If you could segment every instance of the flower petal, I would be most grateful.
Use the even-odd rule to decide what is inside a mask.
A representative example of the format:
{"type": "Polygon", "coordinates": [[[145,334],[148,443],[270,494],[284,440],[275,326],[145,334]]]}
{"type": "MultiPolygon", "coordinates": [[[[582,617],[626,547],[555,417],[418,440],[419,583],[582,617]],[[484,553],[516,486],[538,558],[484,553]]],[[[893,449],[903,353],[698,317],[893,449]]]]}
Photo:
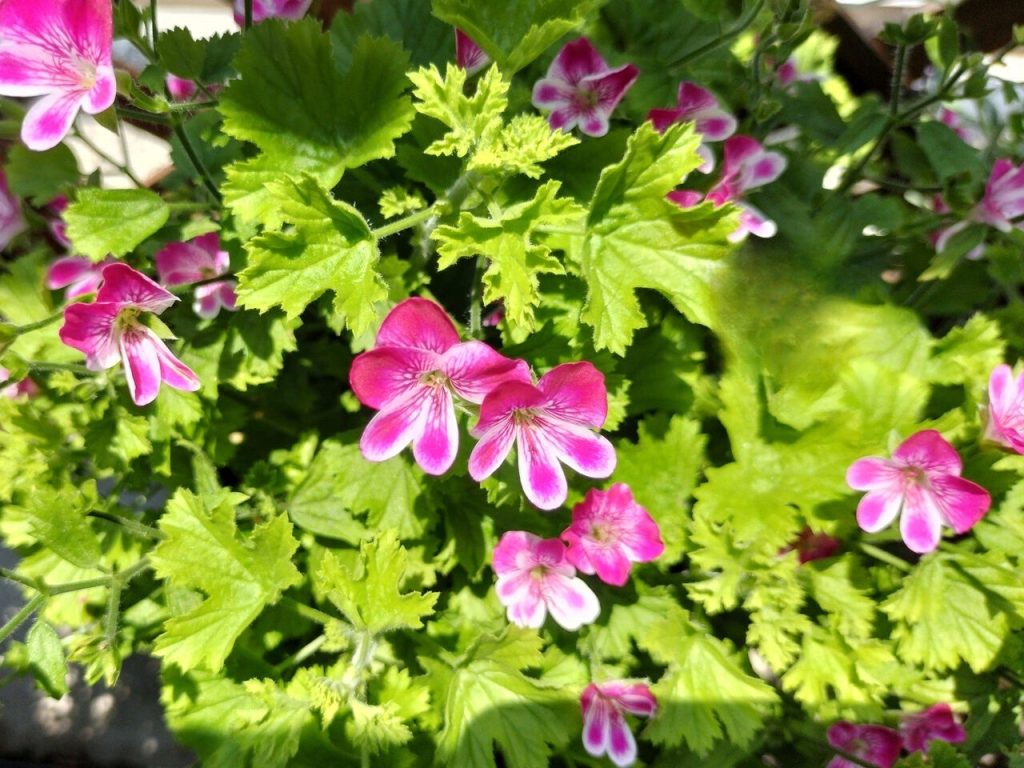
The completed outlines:
{"type": "Polygon", "coordinates": [[[29,109],[22,124],[21,133],[22,140],[28,148],[37,151],[44,151],[52,148],[61,142],[69,131],[82,103],[83,96],[82,92],[69,92],[58,91],[42,97],[29,109]]]}
{"type": "Polygon", "coordinates": [[[506,381],[516,381],[528,384],[532,383],[528,364],[523,360],[512,360],[502,355],[483,342],[473,340],[454,345],[443,354],[441,368],[450,379],[452,386],[461,397],[475,404],[482,403],[486,395],[506,381]]]}
{"type": "Polygon", "coordinates": [[[474,436],[481,437],[497,424],[509,419],[513,411],[535,409],[545,405],[545,395],[536,387],[528,383],[513,380],[504,382],[487,394],[481,406],[478,421],[469,432],[474,436]]]}
{"type": "Polygon", "coordinates": [[[562,80],[567,83],[574,86],[587,76],[608,71],[608,67],[604,60],[585,36],[564,45],[548,69],[547,78],[562,80]]]}
{"type": "Polygon", "coordinates": [[[458,333],[451,319],[443,309],[433,301],[417,297],[412,297],[401,302],[392,309],[383,322],[377,336],[376,347],[391,346],[421,349],[442,353],[459,342],[458,333]]]}
{"type": "Polygon", "coordinates": [[[75,303],[66,307],[64,313],[64,322],[58,333],[63,343],[86,354],[88,368],[92,370],[104,370],[116,364],[120,356],[114,328],[121,306],[113,303],[94,302],[89,304],[75,303]]]}
{"type": "Polygon", "coordinates": [[[214,255],[194,241],[169,243],[156,253],[155,260],[156,269],[161,283],[168,286],[184,285],[217,276],[222,273],[215,270],[214,255]]]}
{"type": "Polygon", "coordinates": [[[537,416],[537,422],[544,431],[546,441],[554,448],[555,456],[574,470],[588,477],[601,478],[610,476],[614,471],[616,464],[616,456],[614,448],[607,439],[575,424],[548,417],[537,416]]]}
{"type": "Polygon", "coordinates": [[[537,382],[537,389],[545,396],[545,410],[554,415],[579,424],[595,428],[601,428],[607,416],[607,392],[603,373],[588,361],[561,364],[549,371],[537,382]]]}
{"type": "Polygon", "coordinates": [[[666,195],[666,199],[684,209],[696,206],[705,198],[702,193],[690,190],[680,189],[671,192],[666,195]]]}
{"type": "Polygon", "coordinates": [[[858,490],[872,490],[890,488],[895,489],[899,487],[899,469],[890,461],[875,456],[856,460],[847,470],[846,481],[851,488],[858,490]]]}
{"type": "Polygon", "coordinates": [[[195,391],[200,388],[201,383],[196,374],[170,351],[163,340],[158,337],[153,332],[146,329],[152,335],[152,343],[155,347],[159,361],[161,378],[164,383],[173,388],[183,391],[195,391]]]}
{"type": "Polygon", "coordinates": [[[47,270],[45,284],[49,290],[58,290],[97,272],[91,260],[83,256],[65,256],[54,261],[47,270]]]}
{"type": "Polygon", "coordinates": [[[956,533],[961,534],[970,530],[987,512],[991,505],[991,497],[988,491],[978,484],[957,476],[941,476],[930,479],[944,521],[952,527],[956,533]]]}
{"type": "Polygon", "coordinates": [[[411,390],[424,386],[420,380],[422,376],[432,371],[440,370],[442,363],[440,356],[431,351],[405,347],[382,347],[362,353],[354,359],[349,372],[349,383],[360,402],[372,408],[379,409],[385,408],[390,403],[404,396],[411,390]]]}
{"type": "Polygon", "coordinates": [[[612,710],[612,705],[599,693],[596,685],[590,684],[585,691],[581,700],[584,720],[582,741],[586,751],[591,755],[597,757],[604,755],[608,748],[610,733],[610,717],[612,710]]]}
{"type": "Polygon", "coordinates": [[[906,546],[914,552],[921,554],[933,551],[941,539],[941,530],[943,518],[938,500],[932,492],[912,486],[908,489],[900,521],[900,532],[906,546]]]}
{"type": "Polygon", "coordinates": [[[559,79],[544,78],[536,82],[533,89],[531,100],[532,104],[539,109],[557,109],[561,107],[571,105],[576,91],[574,87],[559,79]]]}
{"type": "Polygon", "coordinates": [[[615,709],[611,713],[608,748],[608,755],[614,764],[620,768],[624,768],[633,764],[637,756],[637,746],[632,733],[622,714],[619,710],[615,709]]]}
{"type": "Polygon", "coordinates": [[[107,265],[102,271],[103,282],[96,296],[96,302],[113,302],[131,306],[158,314],[162,312],[179,299],[149,278],[126,264],[118,262],[107,265]]]}
{"type": "Polygon", "coordinates": [[[567,496],[567,485],[565,476],[557,457],[556,449],[549,444],[543,431],[533,425],[524,425],[519,429],[518,442],[518,460],[520,480],[526,496],[535,505],[541,509],[547,510],[554,509],[563,504],[567,496]]]}
{"type": "Polygon", "coordinates": [[[583,625],[594,622],[600,614],[600,604],[596,595],[583,581],[576,577],[568,577],[548,571],[543,578],[543,592],[547,608],[554,620],[566,630],[575,631],[583,625]]]}
{"type": "Polygon", "coordinates": [[[427,416],[426,400],[430,395],[430,387],[420,386],[410,390],[402,397],[388,404],[373,417],[365,429],[360,440],[360,448],[363,455],[368,461],[384,461],[395,456],[423,432],[425,420],[427,416]]]}
{"type": "Polygon", "coordinates": [[[413,452],[417,463],[427,473],[433,475],[443,475],[454,463],[458,449],[458,430],[453,402],[450,392],[444,387],[439,386],[433,388],[425,405],[426,411],[422,433],[413,440],[413,452]]]}
{"type": "Polygon", "coordinates": [[[923,468],[929,473],[960,475],[962,468],[962,463],[959,455],[950,443],[936,430],[923,430],[913,435],[903,442],[893,453],[893,458],[903,464],[923,468]]]}
{"type": "Polygon", "coordinates": [[[136,405],[148,405],[158,396],[161,380],[161,362],[157,346],[159,339],[149,329],[142,326],[127,327],[119,336],[119,346],[130,396],[136,405]]]}
{"type": "Polygon", "coordinates": [[[491,59],[472,39],[461,30],[455,28],[455,57],[457,65],[466,70],[467,75],[472,75],[487,65],[491,59]]]}
{"type": "Polygon", "coordinates": [[[877,532],[887,527],[895,520],[904,504],[904,497],[901,493],[878,490],[867,493],[860,501],[857,508],[857,522],[860,528],[869,533],[877,532]]]}
{"type": "Polygon", "coordinates": [[[493,474],[504,461],[511,449],[516,437],[516,432],[512,419],[509,418],[495,425],[482,436],[470,455],[468,465],[470,475],[475,481],[479,482],[493,474]]]}
{"type": "Polygon", "coordinates": [[[95,84],[85,93],[80,107],[88,114],[97,114],[104,111],[112,105],[116,96],[116,81],[113,67],[108,63],[97,68],[95,84]]]}

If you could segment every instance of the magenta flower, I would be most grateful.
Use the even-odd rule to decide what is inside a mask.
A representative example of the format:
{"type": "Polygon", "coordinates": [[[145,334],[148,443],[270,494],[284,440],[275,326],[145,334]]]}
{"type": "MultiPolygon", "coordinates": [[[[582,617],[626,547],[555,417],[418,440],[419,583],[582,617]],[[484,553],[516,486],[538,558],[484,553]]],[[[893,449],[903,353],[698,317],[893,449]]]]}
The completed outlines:
{"type": "Polygon", "coordinates": [[[708,200],[718,207],[730,201],[740,208],[740,226],[727,238],[733,242],[738,242],[744,239],[748,233],[765,238],[774,236],[777,230],[775,222],[769,219],[759,210],[743,199],[746,192],[776,180],[786,168],[786,158],[779,153],[765,150],[757,140],[745,135],[736,135],[726,140],[724,150],[724,169],[718,182],[703,198],[699,193],[688,190],[676,190],[666,197],[681,207],[692,207],[702,200],[708,200]]]}
{"type": "Polygon", "coordinates": [[[455,51],[456,65],[467,71],[467,76],[471,76],[485,67],[491,62],[491,58],[467,35],[462,30],[455,28],[455,51]]]}
{"type": "Polygon", "coordinates": [[[19,199],[10,192],[5,173],[0,169],[0,250],[4,249],[13,239],[25,229],[26,224],[21,211],[19,199]]]}
{"type": "Polygon", "coordinates": [[[92,370],[104,370],[122,362],[130,394],[136,405],[147,405],[156,398],[162,381],[174,388],[186,391],[198,390],[200,383],[194,372],[174,356],[157,334],[139,320],[143,312],[161,313],[178,299],[147,277],[123,263],[114,263],[103,267],[103,282],[93,303],[73,303],[64,310],[64,323],[59,332],[62,342],[86,354],[86,365],[92,370]]]}
{"type": "Polygon", "coordinates": [[[348,375],[352,389],[362,403],[379,411],[367,425],[360,442],[361,452],[369,461],[383,461],[396,455],[412,442],[416,462],[429,474],[441,475],[451,467],[458,449],[458,435],[453,396],[475,404],[481,403],[488,392],[505,381],[530,382],[530,373],[525,361],[508,359],[480,341],[460,342],[457,330],[448,315],[434,302],[421,298],[410,298],[394,307],[381,325],[374,348],[357,356],[348,375]]]}
{"type": "Polygon", "coordinates": [[[1010,160],[1003,158],[996,161],[986,185],[982,201],[974,208],[971,219],[987,224],[1003,232],[1010,232],[1016,225],[1013,220],[1024,214],[1024,165],[1016,168],[1010,160]]]}
{"type": "Polygon", "coordinates": [[[627,582],[632,562],[648,562],[660,556],[664,550],[659,528],[646,509],[637,503],[628,485],[618,482],[605,491],[590,489],[584,500],[573,508],[572,523],[560,536],[568,546],[567,558],[581,573],[596,574],[602,581],[615,586],[622,586],[627,582]]]}
{"type": "Polygon", "coordinates": [[[506,607],[509,621],[519,626],[537,628],[542,626],[548,611],[559,625],[571,631],[596,620],[600,612],[600,606],[596,595],[576,574],[574,567],[567,561],[564,544],[557,539],[543,539],[524,531],[511,531],[503,534],[493,552],[493,568],[497,576],[496,590],[499,601],[506,607]]]}
{"type": "MultiPolygon", "coordinates": [[[[295,20],[304,18],[313,0],[254,0],[252,11],[252,23],[258,23],[268,18],[279,18],[287,20],[295,20]]],[[[234,0],[234,20],[240,26],[244,26],[244,0],[234,0]]]]}
{"type": "Polygon", "coordinates": [[[45,282],[47,288],[51,290],[66,288],[65,297],[69,301],[79,297],[96,293],[103,279],[102,273],[103,267],[117,262],[110,258],[98,264],[83,256],[65,256],[54,261],[47,270],[45,282]]]}
{"type": "MultiPolygon", "coordinates": [[[[880,768],[891,768],[901,754],[902,740],[898,731],[879,725],[857,725],[842,720],[830,726],[827,732],[828,741],[831,746],[853,755],[865,762],[880,768]]],[[[825,768],[861,768],[858,764],[841,756],[835,756],[825,768]]]]}
{"type": "Polygon", "coordinates": [[[994,368],[989,381],[989,395],[988,418],[985,434],[986,439],[1006,446],[1019,453],[1024,454],[1024,373],[1014,380],[1011,368],[1005,364],[994,368]]]}
{"type": "Polygon", "coordinates": [[[61,142],[69,130],[80,108],[91,114],[102,112],[112,104],[116,94],[116,86],[111,59],[112,29],[112,5],[110,0],[4,0],[0,5],[0,95],[19,97],[42,97],[28,110],[21,131],[22,141],[32,150],[47,150],[61,142]]]}
{"type": "Polygon", "coordinates": [[[0,397],[14,400],[24,396],[30,398],[39,394],[39,388],[31,378],[26,377],[19,381],[9,384],[5,384],[10,378],[10,373],[6,368],[0,367],[0,397]]]}
{"type": "Polygon", "coordinates": [[[550,65],[546,77],[535,83],[531,102],[536,108],[551,110],[548,120],[552,128],[568,131],[577,125],[584,134],[595,137],[604,136],[609,129],[609,116],[639,75],[639,70],[631,63],[611,70],[588,39],[583,37],[564,46],[550,65]]]}
{"type": "Polygon", "coordinates": [[[483,401],[478,422],[469,432],[480,439],[469,458],[470,475],[478,482],[490,476],[506,458],[514,443],[518,444],[519,476],[527,498],[540,509],[553,509],[563,504],[567,496],[567,483],[560,462],[588,477],[607,478],[614,470],[616,459],[614,449],[608,440],[592,431],[601,427],[607,415],[607,395],[603,374],[587,361],[559,365],[544,375],[535,386],[525,381],[507,381],[491,391],[483,401]]]}
{"type": "Polygon", "coordinates": [[[67,225],[63,218],[63,213],[67,208],[69,204],[68,198],[64,195],[58,195],[49,202],[46,207],[47,212],[53,215],[48,226],[51,234],[58,244],[65,248],[70,248],[72,244],[67,235],[67,225]]]}
{"type": "Polygon", "coordinates": [[[882,530],[900,516],[900,530],[904,542],[913,552],[924,553],[935,550],[941,537],[941,527],[946,524],[959,534],[970,530],[987,512],[991,503],[990,495],[983,487],[961,477],[962,463],[957,451],[936,430],[924,430],[909,437],[894,451],[892,460],[876,457],[861,458],[848,469],[846,480],[853,489],[868,491],[858,505],[857,520],[860,527],[870,533],[882,530]]]}
{"type": "Polygon", "coordinates": [[[196,95],[198,88],[194,81],[178,77],[172,74],[168,74],[165,79],[165,83],[168,93],[172,100],[182,102],[189,101],[196,95]]]}
{"type": "MultiPolygon", "coordinates": [[[[176,242],[167,245],[156,254],[155,263],[160,282],[169,287],[184,285],[207,280],[225,274],[229,268],[229,253],[220,249],[219,234],[212,232],[195,238],[187,242],[176,242]]],[[[236,307],[235,280],[227,280],[208,282],[195,288],[193,308],[197,315],[205,319],[210,319],[216,316],[222,308],[232,312],[236,307]]]]}
{"type": "Polygon", "coordinates": [[[905,748],[910,752],[928,752],[929,742],[939,740],[951,743],[960,743],[966,740],[967,733],[948,704],[939,703],[921,712],[905,716],[900,725],[905,748]]]}
{"type": "Polygon", "coordinates": [[[834,556],[842,547],[841,540],[820,532],[816,533],[809,527],[805,526],[800,533],[794,545],[789,547],[785,551],[796,549],[798,553],[798,560],[801,565],[819,559],[824,559],[834,556]]]}
{"type": "Polygon", "coordinates": [[[597,758],[606,753],[612,762],[621,768],[632,765],[636,761],[637,751],[636,742],[624,716],[627,713],[649,718],[655,714],[657,706],[656,699],[646,684],[621,681],[611,681],[604,683],[590,683],[581,694],[581,706],[583,718],[583,744],[588,753],[597,758]]]}
{"type": "MultiPolygon", "coordinates": [[[[695,122],[695,128],[705,142],[716,142],[723,141],[735,133],[737,122],[734,116],[719,107],[717,98],[710,92],[694,83],[683,81],[678,88],[676,107],[651,109],[647,117],[658,132],[664,132],[670,125],[680,122],[695,122]]],[[[697,169],[703,173],[709,173],[714,169],[715,161],[714,156],[706,145],[702,143],[698,150],[704,162],[697,169]]]]}

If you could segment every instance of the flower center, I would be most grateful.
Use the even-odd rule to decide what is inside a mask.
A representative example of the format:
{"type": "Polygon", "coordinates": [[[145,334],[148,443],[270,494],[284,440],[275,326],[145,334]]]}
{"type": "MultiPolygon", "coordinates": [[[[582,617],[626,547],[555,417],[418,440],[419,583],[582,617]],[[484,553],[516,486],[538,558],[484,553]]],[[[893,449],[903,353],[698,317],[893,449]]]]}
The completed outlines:
{"type": "Polygon", "coordinates": [[[593,110],[598,104],[600,100],[600,96],[597,90],[592,89],[578,88],[575,94],[575,101],[578,109],[585,112],[593,110]]]}
{"type": "Polygon", "coordinates": [[[439,388],[447,386],[449,379],[441,370],[433,370],[420,375],[420,383],[428,387],[435,388],[439,388]]]}
{"type": "Polygon", "coordinates": [[[542,565],[537,565],[530,569],[530,577],[536,581],[541,581],[545,576],[548,570],[546,566],[542,565]]]}
{"type": "Polygon", "coordinates": [[[512,410],[511,416],[513,421],[516,425],[525,425],[531,423],[537,414],[537,409],[533,408],[516,408],[512,410]]]}
{"type": "Polygon", "coordinates": [[[606,526],[597,524],[592,526],[590,532],[591,538],[600,543],[607,543],[613,538],[606,526]]]}
{"type": "Polygon", "coordinates": [[[75,56],[72,64],[79,77],[79,82],[82,88],[86,90],[91,90],[96,83],[97,77],[96,65],[92,62],[79,56],[75,56]]]}
{"type": "Polygon", "coordinates": [[[927,485],[927,476],[923,468],[911,465],[902,468],[901,473],[904,485],[908,487],[912,485],[927,485]]]}
{"type": "Polygon", "coordinates": [[[120,310],[115,321],[116,330],[123,331],[138,325],[137,320],[141,312],[138,308],[132,307],[127,307],[120,310]]]}

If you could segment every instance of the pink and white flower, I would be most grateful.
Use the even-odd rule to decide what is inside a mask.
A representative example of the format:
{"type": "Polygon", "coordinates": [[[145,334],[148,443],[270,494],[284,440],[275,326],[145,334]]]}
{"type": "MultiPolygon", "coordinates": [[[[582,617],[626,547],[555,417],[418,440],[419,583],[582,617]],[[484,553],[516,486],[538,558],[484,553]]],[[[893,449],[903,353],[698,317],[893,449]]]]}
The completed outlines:
{"type": "Polygon", "coordinates": [[[455,28],[455,56],[457,66],[465,70],[468,77],[480,71],[491,62],[491,58],[467,35],[462,30],[455,28]]]}
{"type": "MultiPolygon", "coordinates": [[[[186,242],[176,242],[167,245],[156,254],[155,263],[160,282],[169,287],[189,284],[214,278],[227,273],[230,261],[229,254],[220,248],[219,234],[213,231],[186,242]]],[[[209,282],[195,288],[193,308],[197,315],[205,319],[215,318],[222,308],[233,312],[236,307],[235,281],[231,279],[209,282]]]]}
{"type": "Polygon", "coordinates": [[[103,280],[102,269],[109,264],[116,263],[114,259],[109,258],[98,264],[83,256],[65,256],[54,261],[47,270],[45,284],[48,289],[55,290],[66,288],[65,297],[68,301],[84,296],[96,293],[103,280]]]}
{"type": "Polygon", "coordinates": [[[198,88],[195,82],[189,79],[181,78],[172,74],[168,74],[165,79],[167,91],[172,100],[180,102],[189,101],[197,94],[198,88]]]}
{"type": "Polygon", "coordinates": [[[424,298],[410,298],[394,307],[381,325],[374,348],[357,356],[352,365],[349,378],[352,389],[362,403],[379,411],[368,424],[360,441],[361,452],[369,461],[383,461],[396,455],[412,442],[415,460],[428,474],[441,475],[451,467],[458,449],[458,433],[453,396],[480,405],[487,393],[504,382],[530,382],[530,373],[525,361],[508,359],[481,341],[461,342],[453,322],[437,304],[424,298]]]}
{"type": "MultiPolygon", "coordinates": [[[[680,122],[694,122],[696,131],[701,134],[703,142],[715,142],[724,141],[736,132],[737,122],[734,116],[719,107],[718,99],[710,92],[694,83],[684,81],[679,84],[677,95],[677,103],[675,107],[651,109],[647,117],[658,132],[664,132],[670,125],[680,122]]],[[[715,161],[713,152],[703,143],[697,148],[704,162],[697,169],[703,173],[709,173],[714,169],[715,161]]]]}
{"type": "Polygon", "coordinates": [[[590,683],[581,694],[581,706],[583,718],[583,744],[589,754],[597,758],[606,754],[615,765],[624,768],[633,764],[637,756],[637,748],[635,740],[624,715],[628,713],[643,717],[653,717],[657,708],[656,699],[647,684],[622,681],[611,681],[603,683],[590,683]]]}
{"type": "Polygon", "coordinates": [[[40,97],[28,111],[21,129],[22,141],[32,150],[47,150],[61,142],[70,129],[80,109],[90,114],[102,112],[114,102],[116,86],[111,58],[112,32],[112,5],[110,0],[4,0],[0,5],[0,95],[19,97],[40,97]]]}
{"type": "Polygon", "coordinates": [[[989,379],[989,396],[988,417],[985,434],[986,439],[1010,448],[1018,453],[1024,454],[1024,373],[1014,380],[1011,368],[1004,364],[994,369],[989,379]]]}
{"type": "Polygon", "coordinates": [[[156,333],[141,322],[140,317],[144,312],[161,313],[178,299],[152,280],[122,262],[103,267],[103,282],[93,303],[73,303],[64,310],[64,323],[59,332],[62,342],[86,354],[86,366],[92,370],[104,370],[122,362],[130,394],[136,405],[146,405],[156,398],[162,381],[173,388],[186,391],[198,390],[200,383],[194,372],[174,356],[156,333]]]}
{"type": "Polygon", "coordinates": [[[547,373],[534,385],[524,381],[506,381],[490,392],[483,401],[478,422],[469,432],[480,439],[470,455],[469,464],[470,475],[478,482],[490,476],[503,463],[514,443],[518,445],[518,462],[520,479],[527,498],[540,509],[553,509],[563,504],[567,496],[567,484],[561,462],[587,477],[606,478],[614,471],[616,460],[614,449],[608,440],[592,431],[601,428],[607,416],[607,395],[603,374],[588,361],[561,364],[547,373]]]}
{"type": "MultiPolygon", "coordinates": [[[[930,239],[937,253],[944,251],[952,237],[973,222],[988,225],[1002,232],[1009,232],[1015,229],[1024,229],[1024,224],[1016,220],[1024,214],[1024,164],[1016,168],[1009,159],[1002,158],[996,161],[987,182],[982,200],[972,208],[966,218],[932,233],[930,239]]],[[[949,213],[950,209],[941,196],[937,196],[933,202],[934,211],[941,214],[949,213]]],[[[985,247],[982,243],[967,254],[967,258],[978,259],[984,254],[985,247]]]]}
{"type": "Polygon", "coordinates": [[[950,526],[958,534],[968,531],[985,515],[991,505],[991,497],[983,487],[961,477],[962,463],[957,451],[936,430],[924,430],[909,437],[894,451],[892,460],[876,457],[862,458],[852,464],[846,475],[847,483],[854,489],[868,491],[857,507],[857,524],[870,534],[888,527],[899,515],[901,536],[908,547],[916,553],[926,553],[934,550],[940,541],[942,525],[950,526]]]}
{"type": "Polygon", "coordinates": [[[10,378],[10,373],[6,368],[0,367],[0,396],[12,400],[22,397],[33,397],[39,394],[39,388],[31,378],[26,377],[16,382],[9,384],[5,384],[10,378]]]}
{"type": "Polygon", "coordinates": [[[12,240],[26,228],[26,224],[22,214],[19,199],[10,192],[5,173],[0,169],[0,250],[4,249],[12,240]]]}
{"type": "Polygon", "coordinates": [[[561,534],[562,540],[568,545],[567,558],[581,573],[596,574],[602,581],[615,586],[623,586],[628,579],[632,563],[652,561],[662,554],[664,547],[659,528],[646,509],[637,503],[628,485],[618,482],[605,491],[590,489],[584,500],[573,508],[571,525],[561,534]]]}
{"type": "Polygon", "coordinates": [[[534,84],[532,104],[539,109],[551,110],[548,120],[552,128],[569,131],[577,125],[584,134],[595,137],[604,136],[609,129],[610,115],[638,76],[639,70],[632,63],[611,69],[586,37],[565,44],[552,63],[545,77],[534,84]]]}
{"type": "Polygon", "coordinates": [[[595,594],[576,574],[575,568],[568,562],[564,545],[557,539],[542,539],[525,531],[511,531],[504,533],[494,550],[492,564],[497,577],[496,590],[499,601],[506,607],[509,621],[519,626],[535,628],[542,626],[548,612],[559,625],[572,632],[596,620],[600,612],[600,605],[595,594]]]}
{"type": "Polygon", "coordinates": [[[787,163],[785,157],[777,152],[766,150],[757,140],[745,135],[736,135],[726,140],[724,148],[724,165],[722,174],[719,180],[706,195],[688,190],[676,190],[666,197],[681,207],[691,207],[704,200],[711,201],[717,208],[731,201],[740,208],[740,226],[727,238],[732,242],[739,242],[749,234],[764,238],[773,237],[777,231],[776,224],[743,198],[747,192],[776,180],[786,168],[787,163]]]}
{"type": "MultiPolygon", "coordinates": [[[[278,18],[288,20],[295,20],[303,18],[306,14],[313,0],[254,0],[252,10],[252,23],[258,23],[268,18],[278,18]]],[[[234,0],[234,20],[240,26],[244,26],[244,0],[234,0]]]]}
{"type": "MultiPolygon", "coordinates": [[[[840,721],[830,726],[827,732],[828,741],[831,746],[856,757],[862,761],[881,768],[891,768],[901,754],[902,740],[898,731],[875,724],[859,725],[844,721],[840,721]]],[[[826,768],[860,768],[859,764],[841,756],[835,756],[828,764],[826,768]]]]}
{"type": "Polygon", "coordinates": [[[939,703],[921,712],[905,716],[900,725],[904,747],[910,752],[928,752],[929,742],[937,740],[959,744],[967,739],[966,731],[948,704],[939,703]]]}

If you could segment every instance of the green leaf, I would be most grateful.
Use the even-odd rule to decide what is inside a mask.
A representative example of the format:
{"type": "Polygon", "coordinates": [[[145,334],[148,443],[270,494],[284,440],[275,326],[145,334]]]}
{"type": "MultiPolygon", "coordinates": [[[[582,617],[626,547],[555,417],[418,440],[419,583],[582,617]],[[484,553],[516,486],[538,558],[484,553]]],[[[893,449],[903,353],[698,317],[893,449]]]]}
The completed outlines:
{"type": "Polygon", "coordinates": [[[68,692],[69,688],[66,679],[68,671],[64,650],[56,630],[44,620],[38,619],[27,633],[26,642],[29,663],[36,679],[52,698],[59,698],[68,692]]]}
{"type": "Polygon", "coordinates": [[[125,255],[166,223],[169,216],[169,206],[153,191],[142,189],[104,189],[84,187],[78,190],[75,201],[71,203],[64,215],[67,225],[67,231],[75,252],[85,255],[97,262],[109,254],[118,257],[125,255]]]}
{"type": "Polygon", "coordinates": [[[940,670],[956,668],[962,659],[977,673],[983,672],[994,662],[1009,631],[1007,615],[992,604],[991,596],[951,565],[950,557],[940,554],[931,554],[924,557],[904,582],[901,588],[882,603],[881,608],[895,624],[891,636],[896,640],[900,655],[905,661],[924,665],[927,669],[940,670]]]}
{"type": "Polygon", "coordinates": [[[168,503],[159,526],[165,537],[151,555],[157,575],[174,586],[202,590],[206,596],[198,605],[167,621],[164,632],[156,639],[155,654],[185,670],[197,667],[220,669],[241,632],[256,618],[266,605],[276,602],[282,591],[301,581],[301,575],[290,561],[299,543],[291,536],[291,523],[282,515],[255,527],[250,535],[239,538],[235,523],[235,506],[245,497],[224,491],[201,497],[180,488],[168,503]]]}
{"type": "Polygon", "coordinates": [[[929,379],[937,383],[954,385],[969,381],[974,387],[983,390],[993,369],[1005,360],[1005,345],[998,322],[981,313],[977,313],[968,319],[964,325],[953,329],[936,343],[929,369],[929,379]]]}
{"type": "Polygon", "coordinates": [[[972,147],[964,142],[951,128],[940,122],[922,122],[916,126],[917,142],[927,157],[935,173],[940,180],[944,181],[962,173],[973,173],[980,176],[983,171],[981,155],[972,147]]]}
{"type": "Polygon", "coordinates": [[[456,226],[439,226],[434,233],[440,256],[438,267],[444,270],[461,259],[480,255],[490,260],[483,276],[485,303],[503,300],[509,321],[525,328],[535,327],[534,309],[540,304],[538,273],[563,273],[562,264],[552,253],[539,231],[546,227],[570,226],[580,220],[583,214],[582,208],[571,200],[557,197],[559,182],[549,181],[540,187],[532,200],[510,206],[486,219],[463,211],[456,226]]]}
{"type": "Polygon", "coordinates": [[[380,634],[400,629],[420,629],[423,625],[422,619],[432,613],[438,594],[417,592],[403,593],[401,589],[408,559],[408,552],[400,543],[394,531],[384,531],[374,539],[364,541],[360,547],[360,556],[352,568],[344,566],[330,553],[325,555],[316,575],[329,599],[348,619],[355,627],[374,634],[380,634]]]}
{"type": "Polygon", "coordinates": [[[30,150],[19,142],[11,146],[4,169],[11,192],[15,195],[29,200],[33,205],[40,206],[45,205],[68,187],[76,183],[80,176],[77,161],[69,148],[64,144],[60,144],[53,148],[42,152],[30,150]]]}
{"type": "Polygon", "coordinates": [[[27,497],[24,510],[29,519],[33,535],[61,558],[81,568],[91,568],[97,565],[101,556],[100,544],[96,534],[91,528],[87,513],[97,507],[97,495],[94,481],[88,481],[79,488],[67,485],[57,488],[41,485],[27,497]]]}
{"type": "Polygon", "coordinates": [[[811,595],[822,609],[830,614],[830,619],[842,637],[868,638],[872,633],[876,612],[876,602],[868,595],[865,580],[865,568],[850,555],[834,560],[809,562],[800,569],[809,577],[811,595]]]}
{"type": "Polygon", "coordinates": [[[710,281],[722,268],[721,260],[728,252],[725,236],[735,228],[735,220],[727,207],[713,211],[709,204],[685,211],[664,199],[683,177],[699,165],[699,138],[690,125],[676,125],[660,135],[646,122],[630,138],[623,161],[603,170],[591,202],[586,234],[579,252],[580,268],[589,288],[582,319],[594,329],[594,346],[623,355],[635,331],[647,325],[634,291],[639,287],[660,290],[688,319],[708,326],[712,323],[710,281]]]}
{"type": "Polygon", "coordinates": [[[330,31],[334,44],[336,60],[346,69],[353,50],[362,36],[388,37],[400,44],[408,52],[413,66],[420,66],[453,58],[454,36],[451,28],[432,16],[429,3],[422,0],[375,0],[371,3],[356,3],[351,12],[335,16],[330,31]]]}
{"type": "Polygon", "coordinates": [[[280,217],[291,225],[287,230],[266,232],[247,242],[248,266],[239,273],[238,297],[240,305],[262,311],[281,306],[288,318],[295,318],[313,301],[328,290],[334,291],[333,309],[356,334],[366,331],[378,320],[373,304],[387,300],[387,288],[376,268],[379,257],[377,243],[362,215],[350,205],[337,201],[309,175],[299,180],[289,179],[267,183],[266,195],[278,209],[280,217]]]}
{"type": "Polygon", "coordinates": [[[240,218],[276,224],[278,203],[264,185],[283,176],[309,173],[328,189],[336,185],[346,169],[394,155],[394,141],[409,129],[413,115],[411,102],[405,94],[407,54],[388,38],[361,38],[352,53],[351,68],[344,74],[338,71],[332,54],[330,40],[314,19],[286,24],[271,19],[247,31],[235,64],[241,77],[232,81],[221,95],[218,109],[224,116],[224,131],[232,137],[256,144],[263,154],[229,166],[224,199],[240,218]]]}
{"type": "Polygon", "coordinates": [[[432,142],[424,151],[431,155],[452,155],[465,158],[482,140],[493,138],[501,128],[501,117],[507,106],[508,81],[504,79],[496,66],[491,66],[477,82],[473,96],[465,95],[466,72],[450,62],[443,77],[434,65],[408,74],[414,86],[413,95],[417,101],[415,105],[416,111],[440,121],[450,129],[443,137],[432,142]]]}
{"type": "Polygon", "coordinates": [[[520,0],[514,3],[480,2],[473,0],[433,0],[433,11],[435,16],[465,32],[510,75],[532,62],[563,36],[581,27],[601,3],[597,0],[520,0]]]}
{"type": "Polygon", "coordinates": [[[84,434],[85,444],[94,460],[101,467],[118,469],[124,471],[132,460],[152,452],[152,445],[148,436],[150,427],[149,420],[141,415],[131,413],[119,406],[107,408],[105,413],[98,413],[88,424],[84,434]]]}
{"type": "Polygon", "coordinates": [[[176,27],[171,29],[161,30],[157,43],[157,53],[162,64],[169,72],[181,78],[192,80],[197,80],[201,78],[206,54],[203,42],[195,40],[187,28],[176,27]]]}
{"type": "Polygon", "coordinates": [[[563,150],[579,143],[578,139],[564,131],[551,129],[546,120],[538,115],[519,114],[515,116],[495,134],[489,134],[478,145],[467,166],[469,170],[503,174],[516,173],[539,179],[544,171],[539,164],[553,158],[563,150]]]}

